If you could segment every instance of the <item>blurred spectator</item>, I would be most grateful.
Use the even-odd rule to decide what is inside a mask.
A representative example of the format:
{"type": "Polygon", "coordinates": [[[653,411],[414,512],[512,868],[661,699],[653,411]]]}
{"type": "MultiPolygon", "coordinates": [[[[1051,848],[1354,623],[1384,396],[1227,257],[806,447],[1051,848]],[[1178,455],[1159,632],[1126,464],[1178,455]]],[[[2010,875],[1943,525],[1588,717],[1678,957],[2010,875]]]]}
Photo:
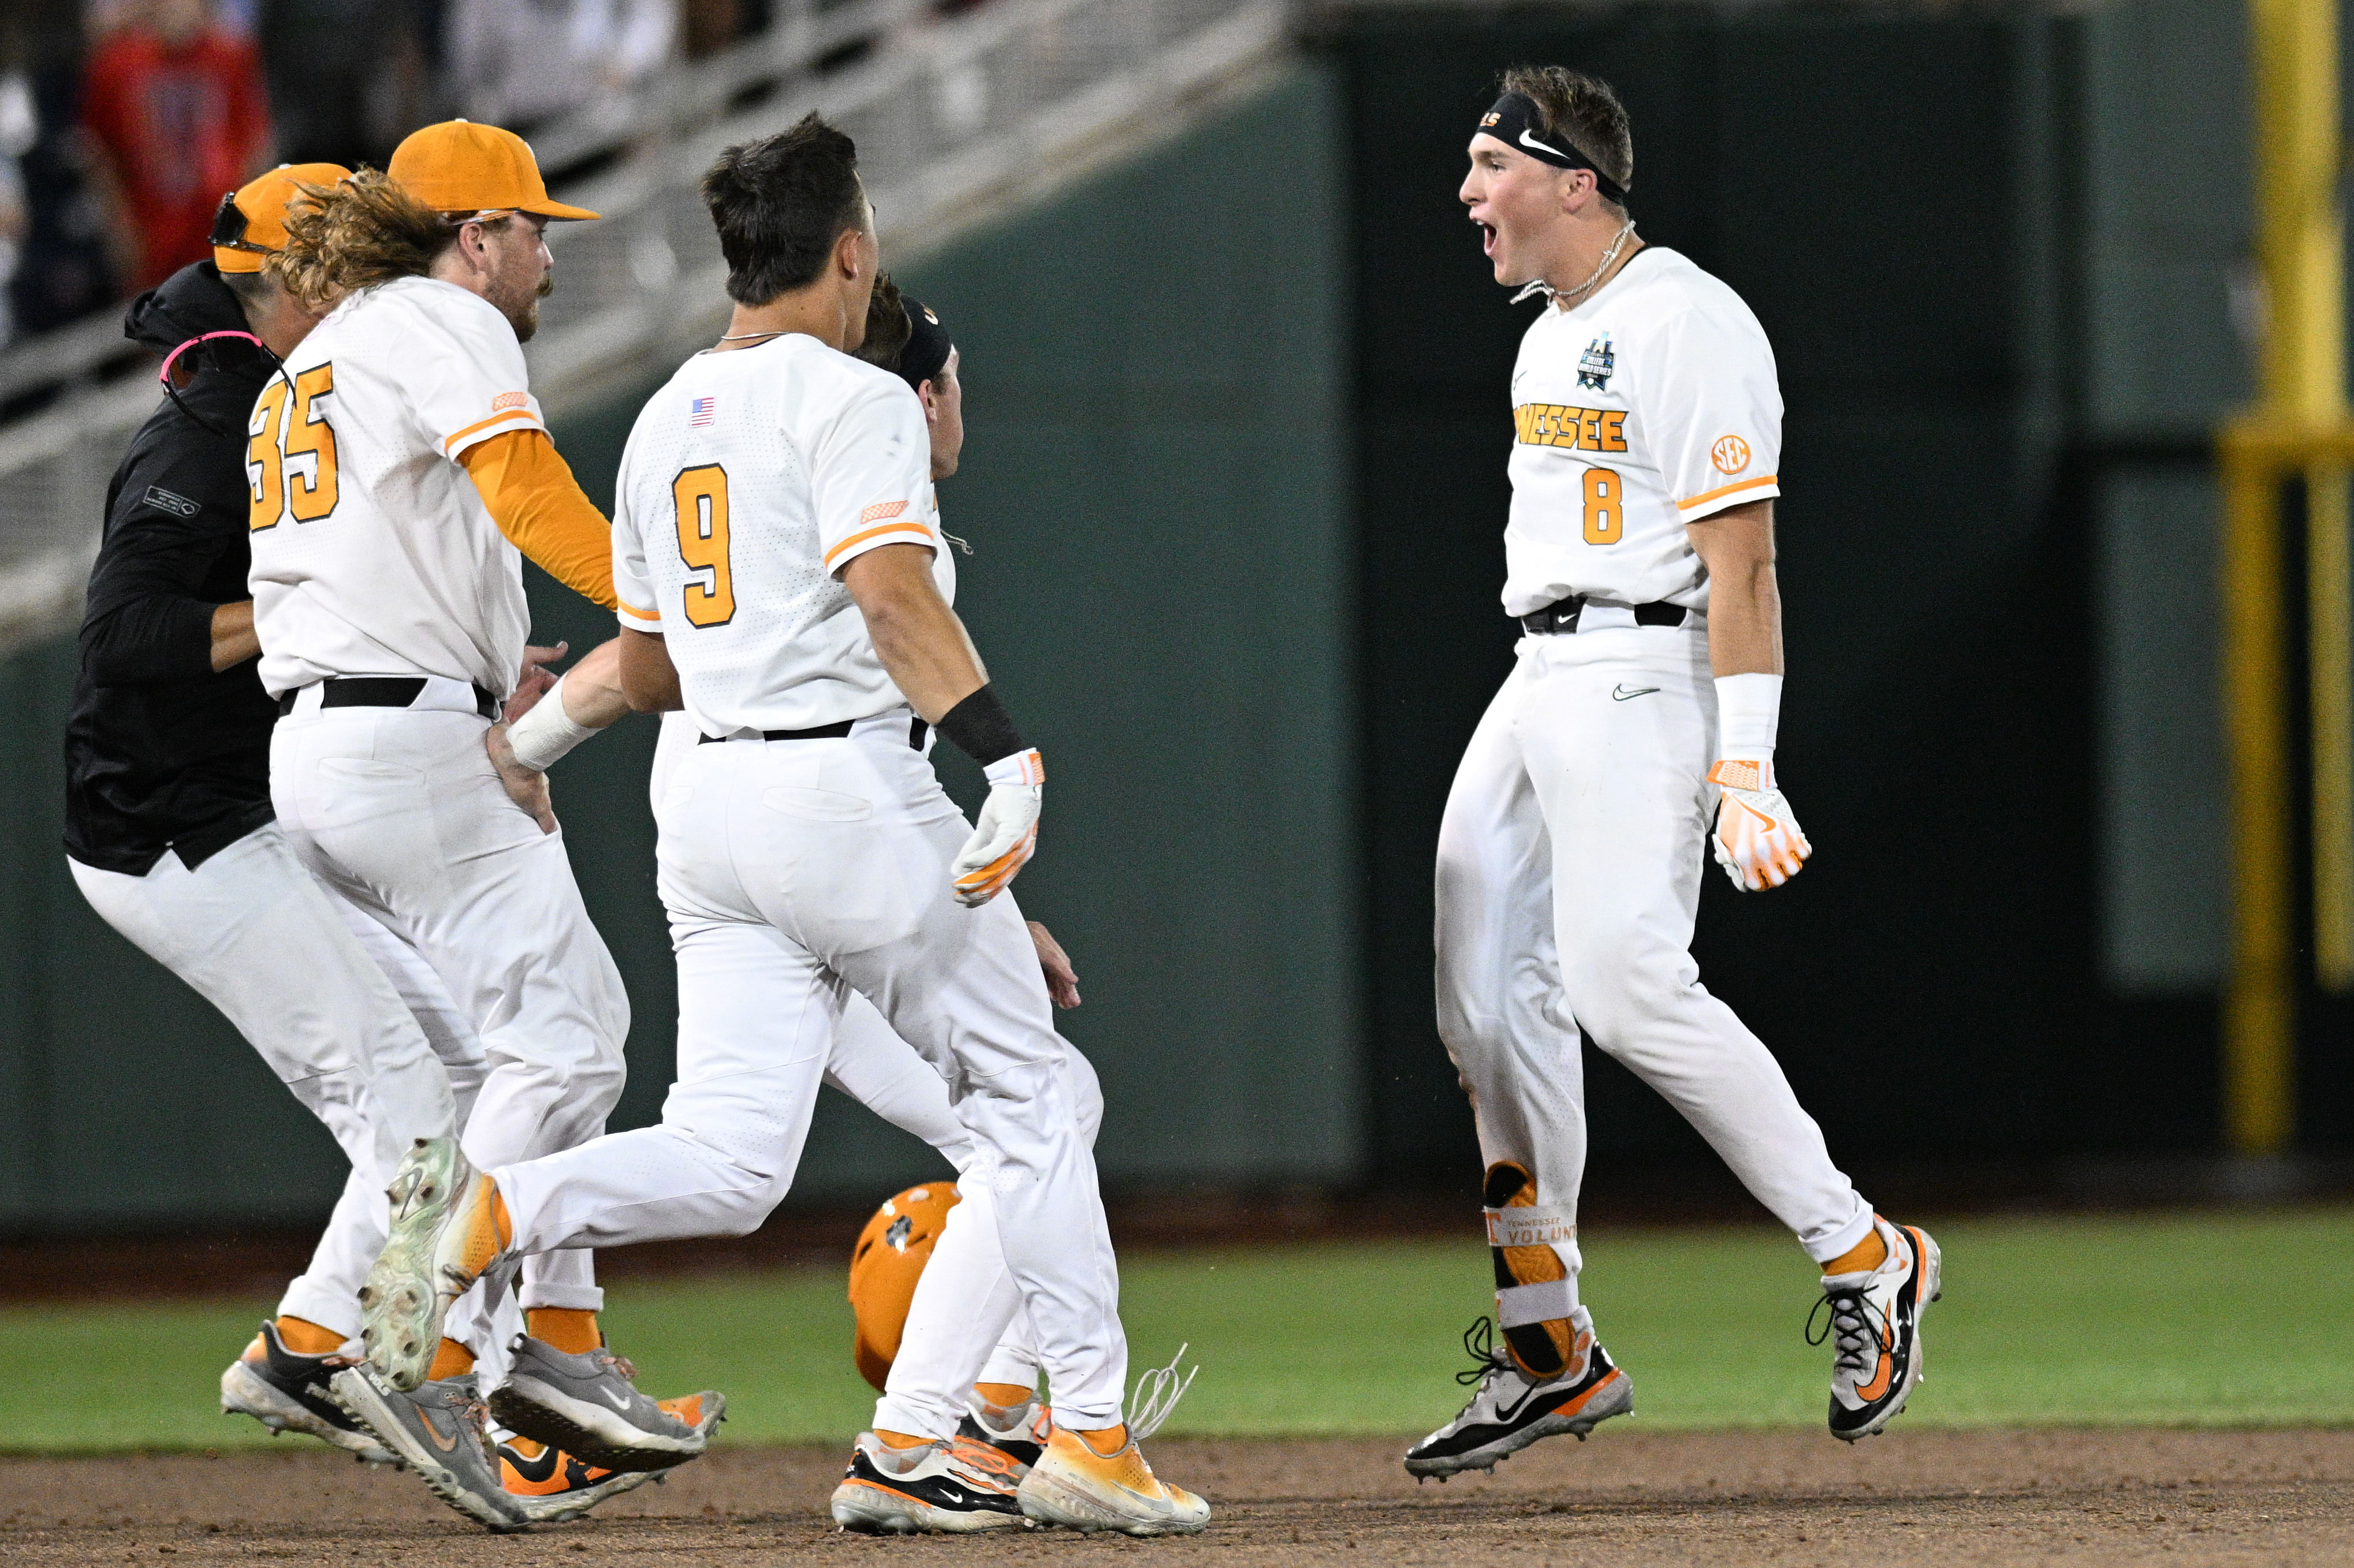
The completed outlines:
{"type": "Polygon", "coordinates": [[[591,101],[615,103],[669,59],[678,30],[678,0],[449,0],[447,37],[450,82],[463,115],[523,132],[591,101]]]}
{"type": "Polygon", "coordinates": [[[127,292],[153,287],[182,266],[210,256],[207,234],[219,199],[270,163],[271,132],[258,56],[251,43],[216,25],[208,0],[146,0],[126,7],[126,22],[93,48],[84,76],[82,117],[101,155],[98,165],[116,207],[115,238],[122,247],[127,292]]]}
{"type": "Polygon", "coordinates": [[[17,272],[31,224],[21,160],[37,140],[38,130],[29,78],[12,62],[0,70],[0,347],[15,335],[15,313],[10,304],[10,287],[17,272]]]}
{"type": "Polygon", "coordinates": [[[412,130],[457,111],[440,78],[446,8],[441,0],[256,0],[257,34],[262,48],[281,161],[383,165],[398,142],[412,130]]]}
{"type": "Polygon", "coordinates": [[[88,191],[90,142],[80,128],[79,90],[84,20],[79,0],[11,0],[0,12],[0,56],[18,65],[31,98],[35,124],[34,139],[15,161],[24,193],[26,228],[5,311],[19,335],[47,331],[111,303],[116,296],[104,252],[104,216],[88,191]]]}

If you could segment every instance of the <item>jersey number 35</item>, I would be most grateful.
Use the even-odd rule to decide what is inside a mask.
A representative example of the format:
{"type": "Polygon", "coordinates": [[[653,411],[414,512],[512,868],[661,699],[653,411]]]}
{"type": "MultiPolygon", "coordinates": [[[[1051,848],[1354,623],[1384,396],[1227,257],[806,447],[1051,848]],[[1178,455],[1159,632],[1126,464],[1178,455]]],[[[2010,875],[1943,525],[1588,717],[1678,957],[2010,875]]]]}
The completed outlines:
{"type": "Polygon", "coordinates": [[[332,362],[300,372],[291,382],[282,375],[273,377],[260,397],[249,428],[247,461],[250,495],[249,524],[254,532],[274,527],[287,513],[299,524],[329,516],[337,503],[337,454],[334,431],[313,402],[334,390],[332,362]]]}

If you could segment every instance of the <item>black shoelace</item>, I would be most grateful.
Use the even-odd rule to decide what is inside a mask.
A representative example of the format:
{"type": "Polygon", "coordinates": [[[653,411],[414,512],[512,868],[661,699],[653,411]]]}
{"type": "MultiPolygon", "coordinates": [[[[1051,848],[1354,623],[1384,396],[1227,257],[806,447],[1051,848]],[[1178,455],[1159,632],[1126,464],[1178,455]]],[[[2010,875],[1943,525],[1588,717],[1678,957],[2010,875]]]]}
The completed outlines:
{"type": "Polygon", "coordinates": [[[1867,1287],[1848,1287],[1827,1289],[1810,1311],[1807,1325],[1807,1343],[1816,1347],[1835,1335],[1835,1368],[1862,1372],[1876,1363],[1877,1350],[1887,1339],[1887,1318],[1867,1301],[1867,1287]],[[1828,1319],[1818,1330],[1816,1319],[1828,1308],[1828,1319]],[[1879,1319],[1876,1332],[1873,1319],[1879,1319]]]}
{"type": "Polygon", "coordinates": [[[1477,1385],[1500,1364],[1509,1364],[1509,1358],[1494,1347],[1492,1319],[1483,1314],[1463,1334],[1463,1348],[1476,1363],[1473,1367],[1462,1370],[1453,1375],[1459,1385],[1469,1387],[1477,1385]]]}

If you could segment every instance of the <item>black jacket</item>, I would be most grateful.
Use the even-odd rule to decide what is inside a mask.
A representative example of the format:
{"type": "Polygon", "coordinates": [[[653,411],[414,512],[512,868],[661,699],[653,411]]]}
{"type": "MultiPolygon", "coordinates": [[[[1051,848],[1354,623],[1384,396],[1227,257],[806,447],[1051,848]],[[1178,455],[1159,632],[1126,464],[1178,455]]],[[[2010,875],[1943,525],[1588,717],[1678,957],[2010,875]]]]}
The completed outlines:
{"type": "MultiPolygon", "coordinates": [[[[217,606],[249,599],[249,497],[243,432],[270,362],[258,351],[226,356],[180,389],[180,398],[203,422],[166,398],[138,432],[109,487],[104,536],[91,575],[80,636],[80,664],[64,745],[68,779],[66,850],[75,860],[103,869],[143,875],[168,848],[191,866],[270,820],[268,752],[276,707],[262,690],[254,660],[216,674],[210,668],[210,618],[217,606]]],[[[247,329],[240,305],[208,260],[188,266],[132,303],[125,316],[125,335],[165,353],[204,332],[247,329]]]]}

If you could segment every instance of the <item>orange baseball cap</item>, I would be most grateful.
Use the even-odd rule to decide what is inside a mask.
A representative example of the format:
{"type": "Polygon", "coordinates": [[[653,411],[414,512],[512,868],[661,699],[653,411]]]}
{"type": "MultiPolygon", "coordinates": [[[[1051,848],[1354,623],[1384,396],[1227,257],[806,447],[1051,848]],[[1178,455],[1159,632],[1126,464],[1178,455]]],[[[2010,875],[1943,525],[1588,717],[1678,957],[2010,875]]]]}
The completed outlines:
{"type": "Polygon", "coordinates": [[[550,200],[531,148],[520,136],[499,127],[458,119],[425,127],[408,136],[394,152],[387,171],[390,179],[424,205],[441,213],[517,211],[553,218],[594,219],[600,214],[550,200]]]}
{"type": "Polygon", "coordinates": [[[269,255],[282,249],[287,240],[284,220],[287,208],[301,198],[300,185],[327,186],[349,177],[351,170],[328,163],[282,164],[253,180],[225,198],[216,217],[211,237],[216,269],[224,273],[255,273],[261,270],[269,255]]]}

